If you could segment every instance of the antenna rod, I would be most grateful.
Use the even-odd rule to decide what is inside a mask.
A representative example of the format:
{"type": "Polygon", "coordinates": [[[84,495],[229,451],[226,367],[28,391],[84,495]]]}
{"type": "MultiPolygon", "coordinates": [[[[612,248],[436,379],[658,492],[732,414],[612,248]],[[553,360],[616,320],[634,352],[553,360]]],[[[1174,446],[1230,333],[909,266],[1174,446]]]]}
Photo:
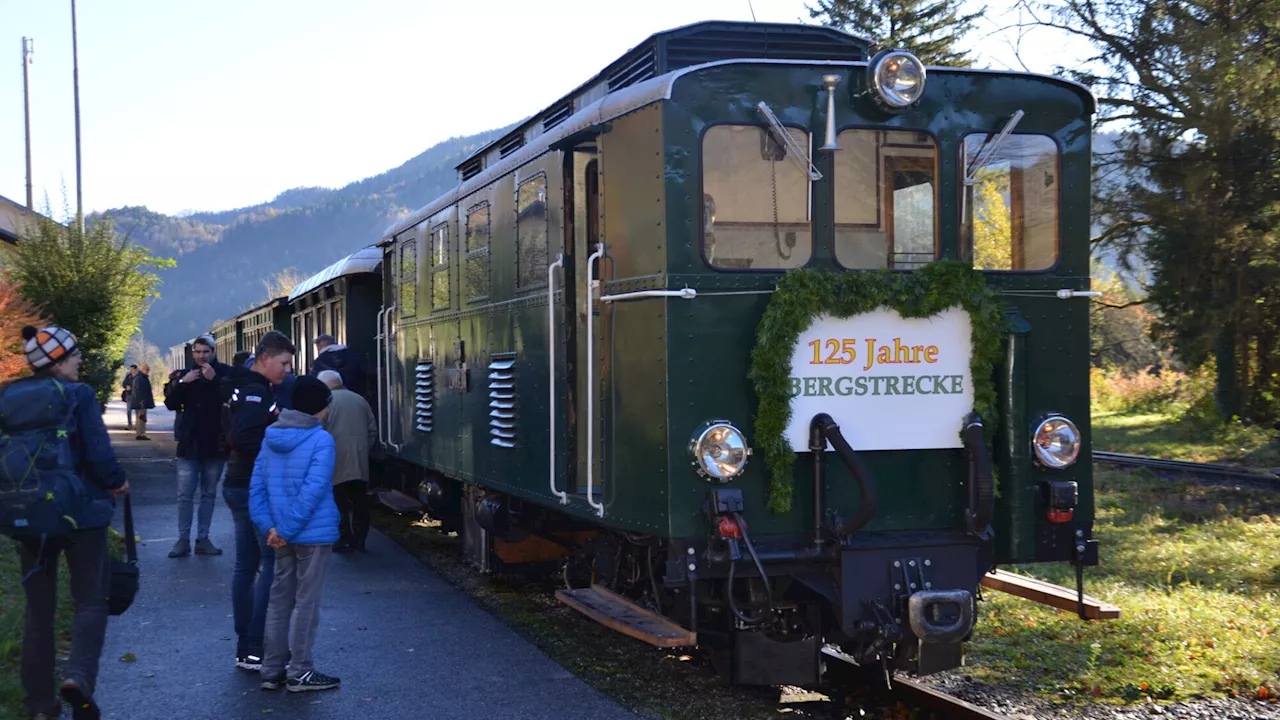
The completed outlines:
{"type": "Polygon", "coordinates": [[[71,0],[71,10],[73,41],[73,81],[75,116],[76,172],[76,185],[77,219],[81,232],[84,232],[84,221],[82,197],[81,148],[80,121],[79,93],[78,84],[78,51],[77,38],[75,0],[71,0]]]}
{"type": "Polygon", "coordinates": [[[22,37],[22,54],[24,97],[25,156],[26,160],[26,205],[29,210],[34,210],[33,201],[31,138],[29,88],[29,75],[28,68],[32,61],[34,40],[32,38],[22,37]]]}

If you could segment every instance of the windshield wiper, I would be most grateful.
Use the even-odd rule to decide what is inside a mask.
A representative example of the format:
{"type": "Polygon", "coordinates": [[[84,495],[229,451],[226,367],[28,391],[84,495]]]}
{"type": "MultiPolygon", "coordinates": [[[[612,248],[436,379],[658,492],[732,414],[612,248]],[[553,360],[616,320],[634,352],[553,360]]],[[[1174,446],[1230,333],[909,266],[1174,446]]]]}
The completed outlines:
{"type": "Polygon", "coordinates": [[[966,186],[971,186],[977,183],[977,172],[986,166],[1024,116],[1023,110],[1017,110],[1006,124],[999,134],[993,138],[989,135],[987,141],[980,150],[972,165],[967,168],[964,181],[966,186]]]}
{"type": "Polygon", "coordinates": [[[816,168],[808,156],[777,118],[771,109],[764,101],[758,103],[757,108],[763,115],[780,140],[786,145],[789,154],[805,170],[810,180],[815,182],[821,180],[823,176],[816,168]]]}

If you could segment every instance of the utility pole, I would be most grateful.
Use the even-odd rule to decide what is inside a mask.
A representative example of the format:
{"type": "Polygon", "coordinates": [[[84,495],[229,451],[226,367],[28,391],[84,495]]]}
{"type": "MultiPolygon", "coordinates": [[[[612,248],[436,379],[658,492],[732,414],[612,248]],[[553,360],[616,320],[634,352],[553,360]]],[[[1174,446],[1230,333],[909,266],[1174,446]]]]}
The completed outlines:
{"type": "Polygon", "coordinates": [[[80,115],[78,81],[78,55],[75,0],[71,0],[71,4],[73,40],[73,81],[75,116],[76,171],[77,219],[81,232],[84,232],[84,220],[82,200],[81,148],[80,125],[80,115]]]}
{"type": "Polygon", "coordinates": [[[31,136],[28,68],[32,61],[34,40],[32,38],[22,37],[22,56],[24,91],[24,113],[26,168],[26,205],[29,210],[33,210],[32,157],[31,152],[31,136]]]}

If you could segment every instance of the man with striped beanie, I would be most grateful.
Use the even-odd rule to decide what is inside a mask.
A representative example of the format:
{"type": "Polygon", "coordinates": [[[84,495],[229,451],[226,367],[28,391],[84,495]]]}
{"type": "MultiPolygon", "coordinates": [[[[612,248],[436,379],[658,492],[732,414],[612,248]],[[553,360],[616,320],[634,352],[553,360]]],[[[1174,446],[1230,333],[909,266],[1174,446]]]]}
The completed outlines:
{"type": "Polygon", "coordinates": [[[62,360],[77,350],[78,342],[74,334],[64,328],[50,326],[35,332],[33,336],[26,340],[24,351],[28,363],[37,371],[48,367],[62,360]]]}

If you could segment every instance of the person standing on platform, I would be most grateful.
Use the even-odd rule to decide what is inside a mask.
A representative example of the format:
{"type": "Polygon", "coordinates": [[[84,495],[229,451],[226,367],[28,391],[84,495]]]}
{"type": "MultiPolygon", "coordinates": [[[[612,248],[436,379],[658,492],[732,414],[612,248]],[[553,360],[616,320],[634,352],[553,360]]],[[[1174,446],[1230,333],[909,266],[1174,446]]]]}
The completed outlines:
{"type": "Polygon", "coordinates": [[[286,336],[276,331],[270,331],[260,340],[251,367],[229,380],[224,389],[227,405],[227,435],[231,449],[224,484],[223,495],[231,511],[235,525],[236,559],[231,588],[234,625],[237,637],[236,667],[254,671],[261,669],[267,606],[273,578],[275,553],[268,545],[265,530],[255,528],[250,512],[251,504],[250,482],[266,431],[279,417],[280,411],[272,387],[281,383],[290,370],[295,348],[286,336]]]}
{"type": "Polygon", "coordinates": [[[377,427],[375,415],[368,403],[362,396],[343,387],[342,377],[334,370],[323,370],[316,377],[328,386],[332,393],[332,401],[323,423],[324,428],[333,436],[336,449],[336,458],[333,476],[333,492],[341,517],[339,528],[340,539],[334,551],[364,550],[370,524],[369,504],[367,495],[370,450],[377,442],[377,427]]]}
{"type": "Polygon", "coordinates": [[[136,413],[136,440],[147,440],[151,439],[146,435],[147,410],[155,408],[152,386],[149,376],[150,369],[149,364],[143,362],[140,367],[138,374],[134,376],[130,394],[130,405],[136,413]]]}
{"type": "Polygon", "coordinates": [[[16,538],[26,600],[25,622],[21,648],[21,676],[27,715],[34,720],[55,720],[63,712],[58,695],[71,705],[73,720],[97,720],[101,714],[93,698],[108,621],[111,569],[107,531],[114,511],[114,499],[130,492],[127,478],[113,451],[93,389],[79,382],[82,359],[75,336],[64,328],[22,328],[25,357],[35,375],[9,383],[0,393],[0,445],[3,449],[0,474],[12,480],[14,476],[27,477],[29,452],[52,441],[60,450],[39,456],[37,468],[54,476],[61,472],[76,476],[82,483],[79,495],[69,502],[57,528],[50,528],[33,514],[26,526],[5,528],[6,533],[16,538]],[[64,553],[70,576],[70,591],[75,605],[69,654],[61,664],[63,681],[55,693],[58,634],[55,629],[59,567],[64,553]],[[40,461],[47,457],[53,468],[40,461]]]}
{"type": "Polygon", "coordinates": [[[214,337],[205,334],[192,342],[191,351],[196,367],[182,372],[166,400],[166,406],[176,412],[182,412],[183,421],[178,430],[178,442],[176,454],[177,475],[178,538],[169,554],[170,558],[186,557],[192,553],[191,536],[195,496],[198,489],[200,497],[195,554],[215,556],[222,554],[209,537],[217,495],[217,488],[227,457],[227,450],[222,434],[222,401],[219,386],[229,372],[228,366],[216,360],[214,337]]]}
{"type": "Polygon", "coordinates": [[[138,371],[138,366],[135,364],[131,364],[123,382],[123,390],[122,399],[126,408],[126,429],[133,429],[133,409],[130,402],[133,381],[138,371]]]}
{"type": "Polygon", "coordinates": [[[276,550],[276,563],[268,606],[261,688],[274,691],[284,686],[291,692],[328,690],[338,687],[341,680],[316,671],[311,653],[319,623],[319,605],[327,566],[334,543],[339,539],[339,515],[332,488],[336,446],[333,438],[322,426],[333,396],[324,383],[312,377],[299,377],[293,389],[294,408],[281,411],[280,419],[267,430],[262,450],[255,465],[251,485],[251,515],[256,527],[267,530],[268,544],[276,550]]]}

